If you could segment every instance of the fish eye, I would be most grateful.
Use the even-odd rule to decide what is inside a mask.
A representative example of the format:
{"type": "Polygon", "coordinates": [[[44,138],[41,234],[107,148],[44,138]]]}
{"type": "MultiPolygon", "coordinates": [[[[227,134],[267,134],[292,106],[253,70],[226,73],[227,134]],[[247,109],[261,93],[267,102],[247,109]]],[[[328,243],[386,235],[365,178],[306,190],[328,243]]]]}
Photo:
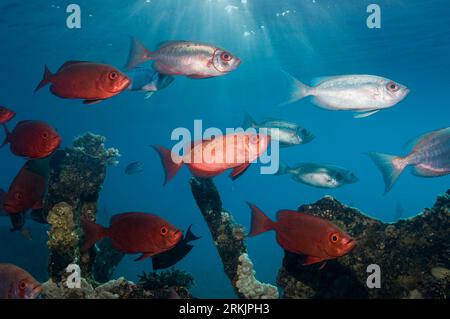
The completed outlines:
{"type": "Polygon", "coordinates": [[[111,72],[109,75],[109,77],[111,80],[115,80],[118,76],[117,72],[113,72],[115,71],[111,72]]]}
{"type": "Polygon", "coordinates": [[[391,92],[395,92],[399,90],[400,89],[399,85],[394,82],[389,82],[386,86],[387,89],[391,92]]]}
{"type": "Polygon", "coordinates": [[[168,230],[166,226],[162,226],[160,230],[160,234],[164,236],[168,233],[168,230]]]}
{"type": "Polygon", "coordinates": [[[340,237],[338,233],[333,233],[330,235],[330,239],[332,243],[337,243],[340,237]]]}
{"type": "Polygon", "coordinates": [[[16,193],[15,196],[16,199],[20,201],[20,199],[21,201],[23,197],[21,193],[16,193]]]}
{"type": "Polygon", "coordinates": [[[25,281],[21,281],[19,285],[19,289],[22,290],[24,290],[26,287],[26,282],[25,281]]]}
{"type": "Polygon", "coordinates": [[[42,135],[43,138],[46,139],[49,137],[49,133],[47,132],[43,132],[42,135]]]}
{"type": "Polygon", "coordinates": [[[226,62],[229,62],[232,58],[231,54],[227,52],[222,52],[221,57],[222,60],[226,62]]]}

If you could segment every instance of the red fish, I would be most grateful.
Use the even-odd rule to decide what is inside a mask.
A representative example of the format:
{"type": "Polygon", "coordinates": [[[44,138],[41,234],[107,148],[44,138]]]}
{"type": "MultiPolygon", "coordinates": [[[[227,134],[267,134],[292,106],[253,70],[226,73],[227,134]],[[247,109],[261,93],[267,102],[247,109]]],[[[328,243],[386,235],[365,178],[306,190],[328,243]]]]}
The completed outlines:
{"type": "Polygon", "coordinates": [[[36,88],[35,92],[48,84],[52,84],[50,88],[51,92],[58,97],[70,99],[83,99],[85,104],[93,104],[112,97],[127,89],[131,81],[126,75],[110,65],[81,61],[68,61],[62,65],[58,71],[53,75],[46,65],[43,79],[36,88]]]}
{"type": "Polygon", "coordinates": [[[15,214],[22,213],[30,209],[37,209],[42,208],[42,200],[46,187],[46,178],[30,169],[28,163],[19,171],[19,172],[13,181],[7,193],[4,198],[3,208],[6,213],[11,214],[15,214]]]}
{"type": "Polygon", "coordinates": [[[16,113],[11,110],[8,109],[2,106],[0,106],[0,125],[2,125],[10,121],[16,114],[16,113]]]}
{"type": "Polygon", "coordinates": [[[355,247],[355,242],[351,237],[329,221],[307,214],[295,211],[285,210],[280,210],[277,214],[277,221],[272,221],[255,205],[249,204],[252,212],[251,230],[249,236],[254,236],[273,229],[276,233],[276,238],[279,245],[287,251],[297,254],[301,254],[307,256],[303,265],[309,265],[322,262],[346,255],[355,247]]]}
{"type": "Polygon", "coordinates": [[[185,154],[181,157],[173,153],[169,150],[161,146],[153,146],[160,156],[165,172],[165,184],[173,178],[184,163],[186,164],[193,174],[198,177],[208,178],[216,176],[231,168],[233,169],[230,177],[234,180],[240,176],[247,170],[251,163],[264,153],[265,153],[270,142],[270,135],[246,133],[236,133],[216,137],[211,140],[203,141],[194,143],[185,154]]]}
{"type": "Polygon", "coordinates": [[[113,247],[121,252],[131,254],[141,253],[142,255],[137,260],[142,260],[160,253],[169,250],[179,243],[183,236],[181,231],[162,218],[152,214],[144,213],[130,212],[116,215],[112,217],[109,228],[105,228],[87,219],[82,220],[81,224],[85,234],[85,242],[82,250],[87,250],[98,241],[104,238],[111,238],[113,247]]]}
{"type": "Polygon", "coordinates": [[[53,153],[61,144],[61,138],[55,129],[47,123],[39,121],[26,120],[18,123],[11,133],[4,124],[6,137],[1,147],[9,143],[13,154],[32,159],[38,159],[47,157],[53,153]]]}
{"type": "Polygon", "coordinates": [[[0,264],[0,299],[35,299],[39,296],[42,291],[42,288],[39,282],[30,274],[26,271],[14,265],[10,264],[0,264]]]}

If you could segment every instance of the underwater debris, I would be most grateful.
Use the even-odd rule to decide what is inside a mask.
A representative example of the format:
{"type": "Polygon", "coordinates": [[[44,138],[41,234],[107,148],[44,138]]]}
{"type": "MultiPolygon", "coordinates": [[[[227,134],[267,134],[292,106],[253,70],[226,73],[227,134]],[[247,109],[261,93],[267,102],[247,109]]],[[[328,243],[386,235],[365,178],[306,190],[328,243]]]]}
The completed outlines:
{"type": "Polygon", "coordinates": [[[68,264],[77,263],[81,268],[84,278],[91,281],[91,269],[94,252],[80,252],[78,248],[78,242],[81,238],[80,219],[85,218],[95,220],[97,209],[97,202],[106,174],[106,168],[119,153],[116,149],[104,149],[105,137],[88,133],[74,140],[74,148],[66,148],[55,152],[50,161],[50,174],[47,193],[44,199],[44,207],[41,218],[45,221],[50,222],[49,217],[50,212],[53,212],[51,219],[52,228],[49,234],[50,238],[49,243],[50,254],[49,267],[49,275],[54,281],[59,282],[68,264]],[[77,244],[73,245],[76,239],[77,244]]]}
{"type": "Polygon", "coordinates": [[[84,135],[78,137],[74,140],[73,145],[75,149],[80,151],[86,155],[99,159],[103,165],[110,165],[115,166],[120,162],[116,159],[121,156],[118,149],[114,148],[110,148],[106,149],[104,144],[106,140],[106,137],[89,132],[84,135]]]}
{"type": "Polygon", "coordinates": [[[147,273],[143,272],[143,275],[139,276],[138,284],[145,290],[156,290],[164,288],[173,287],[184,287],[188,289],[195,285],[194,277],[188,273],[184,271],[173,268],[158,272],[151,272],[147,273]]]}
{"type": "Polygon", "coordinates": [[[231,281],[236,294],[242,298],[278,298],[278,292],[276,287],[271,285],[262,283],[256,280],[253,265],[248,257],[247,250],[244,240],[244,228],[240,225],[236,224],[231,214],[223,209],[220,196],[212,180],[193,177],[190,182],[192,192],[198,206],[211,232],[215,244],[223,263],[225,272],[231,281]]]}
{"type": "Polygon", "coordinates": [[[92,275],[95,281],[99,282],[104,283],[110,280],[116,268],[123,258],[125,254],[113,248],[111,242],[111,238],[105,238],[96,244],[96,256],[92,266],[92,275]]]}
{"type": "Polygon", "coordinates": [[[278,285],[283,288],[285,298],[447,298],[450,294],[450,279],[435,267],[448,268],[450,264],[450,245],[448,241],[450,234],[450,190],[446,194],[438,197],[436,204],[430,209],[426,209],[418,216],[392,224],[387,224],[366,216],[356,209],[348,207],[330,197],[326,197],[311,205],[303,205],[297,210],[327,219],[338,225],[355,238],[357,245],[352,253],[337,260],[329,261],[321,271],[315,266],[301,266],[302,257],[286,252],[278,277],[278,285]],[[371,263],[381,266],[381,289],[370,289],[366,287],[367,268],[371,263]]]}

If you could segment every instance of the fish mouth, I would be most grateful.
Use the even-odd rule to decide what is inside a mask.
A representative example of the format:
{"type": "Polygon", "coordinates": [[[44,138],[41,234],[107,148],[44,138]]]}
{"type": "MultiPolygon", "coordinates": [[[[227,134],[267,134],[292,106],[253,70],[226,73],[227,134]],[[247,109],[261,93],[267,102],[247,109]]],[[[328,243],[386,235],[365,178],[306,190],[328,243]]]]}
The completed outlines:
{"type": "Polygon", "coordinates": [[[21,210],[16,210],[14,206],[10,204],[6,203],[4,203],[3,206],[4,211],[10,214],[18,213],[21,210]]]}
{"type": "Polygon", "coordinates": [[[346,248],[346,252],[348,252],[354,249],[356,245],[356,241],[352,238],[348,239],[344,241],[343,242],[343,243],[346,248]]]}
{"type": "Polygon", "coordinates": [[[31,292],[27,298],[28,299],[35,299],[42,293],[43,289],[41,285],[39,284],[35,286],[31,289],[31,292]]]}

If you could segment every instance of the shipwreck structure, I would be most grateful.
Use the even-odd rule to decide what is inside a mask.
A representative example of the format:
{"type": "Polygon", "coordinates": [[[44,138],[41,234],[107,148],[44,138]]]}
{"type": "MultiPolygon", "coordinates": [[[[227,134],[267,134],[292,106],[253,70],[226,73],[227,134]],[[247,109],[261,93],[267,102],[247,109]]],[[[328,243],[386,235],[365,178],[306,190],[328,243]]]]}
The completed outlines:
{"type": "MultiPolygon", "coordinates": [[[[356,239],[357,247],[349,254],[336,260],[330,260],[322,270],[319,265],[302,266],[303,256],[286,252],[279,271],[276,285],[258,282],[245,242],[246,232],[243,226],[236,224],[231,213],[224,209],[219,193],[212,180],[192,177],[190,181],[191,190],[198,207],[208,226],[228,277],[238,297],[247,299],[284,298],[448,298],[450,291],[450,191],[438,197],[435,205],[413,218],[388,224],[369,217],[354,208],[346,206],[331,197],[326,197],[313,204],[300,206],[297,210],[332,221],[356,239]],[[368,270],[369,265],[377,265],[381,271],[381,287],[372,289],[367,286],[368,270]]],[[[83,233],[80,227],[80,218],[86,218],[95,221],[97,212],[97,203],[108,166],[116,164],[120,155],[117,149],[105,147],[105,137],[88,133],[74,140],[73,146],[57,151],[51,158],[48,190],[45,196],[41,219],[51,224],[48,236],[49,260],[48,264],[49,280],[43,284],[44,289],[42,297],[50,298],[192,298],[189,289],[194,280],[189,274],[174,269],[155,273],[143,274],[138,282],[134,283],[122,278],[110,280],[115,268],[123,258],[123,254],[113,249],[108,239],[103,240],[87,252],[82,252],[83,233]],[[71,264],[79,265],[82,275],[80,289],[68,289],[66,267],[71,264]]]]}

